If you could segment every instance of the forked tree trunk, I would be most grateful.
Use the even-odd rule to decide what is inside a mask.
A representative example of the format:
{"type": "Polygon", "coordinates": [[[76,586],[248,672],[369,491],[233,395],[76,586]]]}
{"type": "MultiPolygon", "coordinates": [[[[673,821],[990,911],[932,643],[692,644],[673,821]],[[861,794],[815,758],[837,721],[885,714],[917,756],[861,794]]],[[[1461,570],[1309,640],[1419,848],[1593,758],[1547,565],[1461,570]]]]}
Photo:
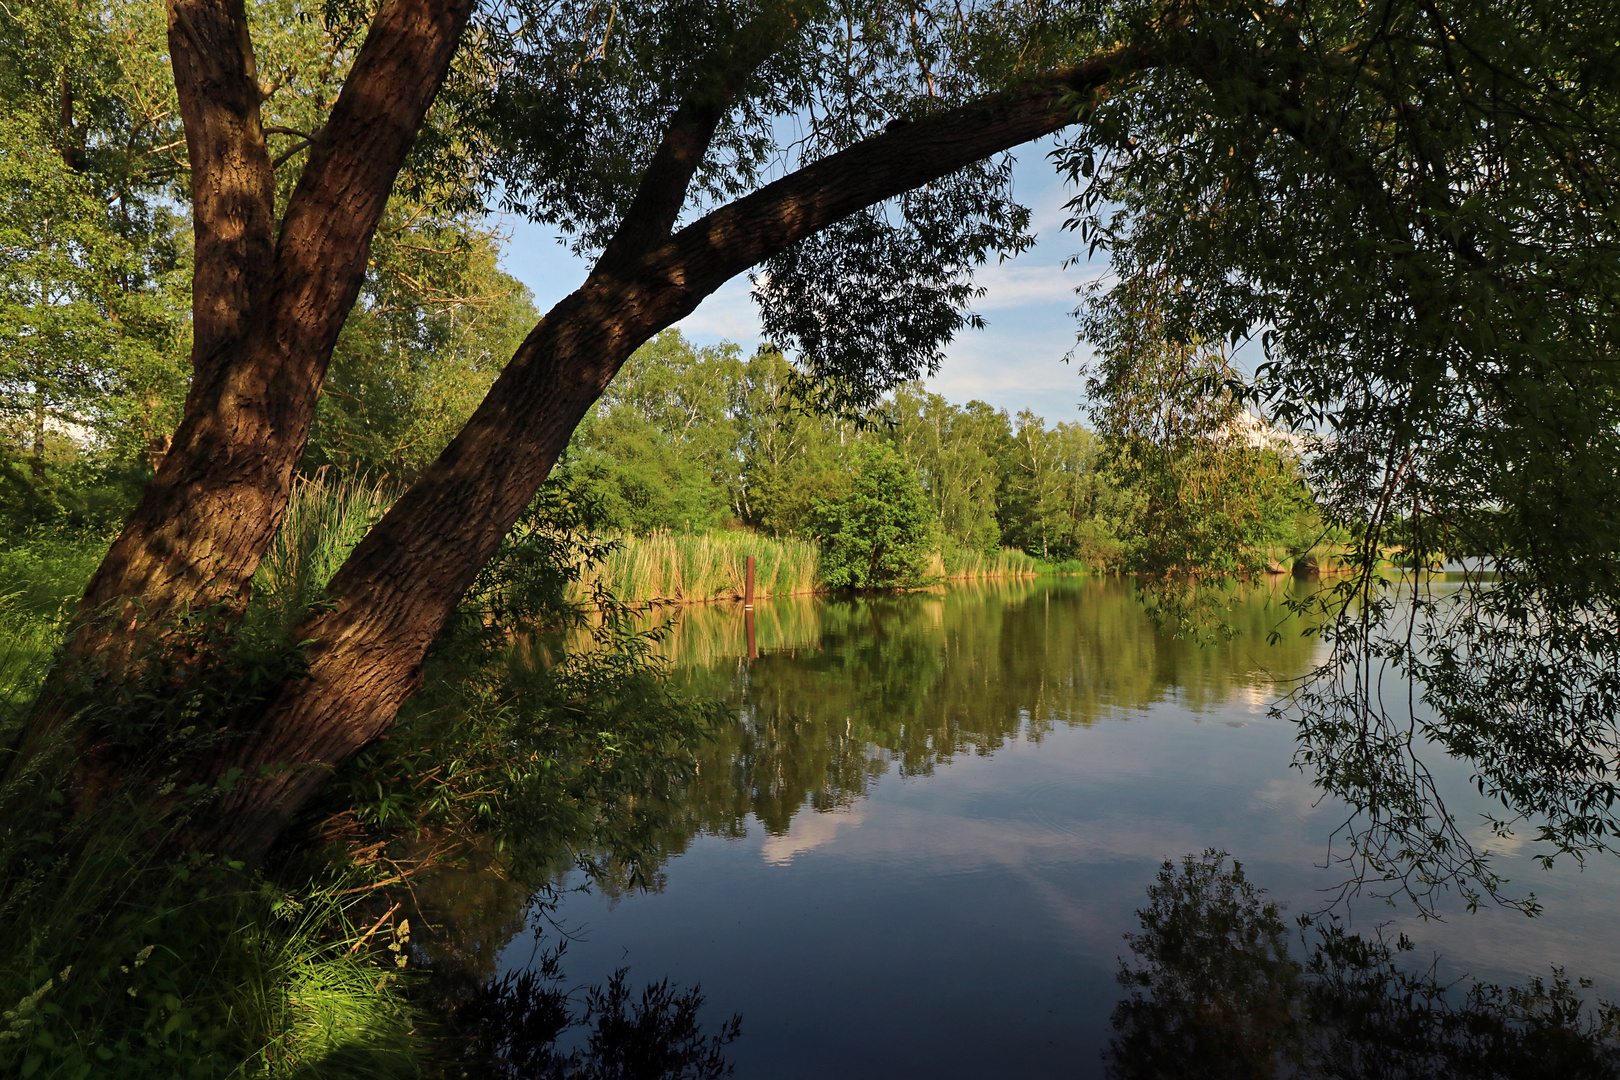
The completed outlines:
{"type": "MultiPolygon", "coordinates": [[[[1109,85],[1145,62],[1121,50],[1015,90],[903,126],[801,169],[675,233],[670,232],[726,107],[726,85],[740,85],[797,19],[790,6],[770,15],[729,58],[719,93],[677,108],[617,234],[587,281],[534,328],[461,433],[354,551],[328,588],[335,604],[300,627],[310,663],[225,752],[187,767],[197,778],[247,772],[194,842],[249,856],[262,854],[337,765],[382,733],[420,681],[423,658],[451,611],[552,468],[580,419],[635,349],[737,274],[843,217],[1071,123],[1109,85]]],[[[369,244],[398,171],[446,71],[475,0],[384,0],[276,230],[273,215],[274,177],[260,124],[258,87],[242,0],[168,0],[170,46],[190,153],[195,231],[194,376],[184,415],[158,473],[87,590],[64,657],[35,710],[24,746],[40,745],[67,713],[57,691],[87,673],[100,694],[139,680],[139,645],[190,613],[211,608],[229,622],[282,518],[333,345],[363,281],[369,244]]],[[[117,762],[90,738],[80,743],[78,798],[93,801],[120,782],[117,762]]]]}
{"type": "MultiPolygon", "coordinates": [[[[244,600],[249,582],[284,513],[294,471],[302,455],[333,344],[363,282],[370,242],[404,158],[446,73],[474,0],[389,0],[380,7],[324,130],[318,135],[278,230],[274,218],[274,175],[261,125],[259,84],[242,0],[168,0],[168,39],[187,140],[194,217],[193,378],[180,424],[154,478],[88,586],[65,653],[36,706],[19,761],[44,742],[73,706],[66,687],[90,682],[103,696],[139,678],[142,654],[188,614],[213,608],[228,621],[244,600]]],[[[96,786],[117,783],[116,768],[86,745],[78,767],[80,795],[93,800],[96,786]]]]}

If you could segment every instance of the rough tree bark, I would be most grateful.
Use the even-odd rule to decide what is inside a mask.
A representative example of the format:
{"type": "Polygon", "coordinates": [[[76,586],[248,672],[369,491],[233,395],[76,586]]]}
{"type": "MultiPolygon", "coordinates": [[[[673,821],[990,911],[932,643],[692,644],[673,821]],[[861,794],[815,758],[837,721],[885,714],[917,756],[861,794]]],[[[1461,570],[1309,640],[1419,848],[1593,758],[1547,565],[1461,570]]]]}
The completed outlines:
{"type": "Polygon", "coordinates": [[[336,337],[363,283],[370,241],[402,163],[445,76],[474,0],[389,0],[379,10],[276,230],[273,170],[259,118],[262,99],[242,0],[168,0],[168,37],[189,154],[195,240],[192,381],[181,422],[150,486],[88,586],[70,653],[115,667],[135,644],[141,624],[156,626],[186,610],[238,604],[282,516],[336,337]]]}
{"type": "MultiPolygon", "coordinates": [[[[26,768],[74,710],[85,686],[106,697],[139,680],[146,660],[190,612],[212,609],[227,619],[244,603],[252,576],[281,520],[336,338],[363,282],[370,242],[403,161],[449,68],[475,0],[385,0],[372,21],[347,80],[276,228],[274,174],[259,116],[262,100],[243,0],[167,0],[168,40],[189,154],[194,235],[192,380],[181,421],[147,490],[87,587],[62,657],[39,697],[10,770],[26,768]]],[[[76,738],[75,804],[92,805],[121,780],[117,758],[92,731],[76,738]]]]}

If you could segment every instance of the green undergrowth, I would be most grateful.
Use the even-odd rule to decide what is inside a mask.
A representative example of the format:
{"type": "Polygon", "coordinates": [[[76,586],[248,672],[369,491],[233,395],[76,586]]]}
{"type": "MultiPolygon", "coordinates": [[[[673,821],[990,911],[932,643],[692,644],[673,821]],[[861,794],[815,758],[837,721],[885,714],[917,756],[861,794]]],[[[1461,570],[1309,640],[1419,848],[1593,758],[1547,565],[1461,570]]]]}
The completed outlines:
{"type": "MultiPolygon", "coordinates": [[[[569,598],[606,546],[536,507],[510,536],[428,656],[426,681],[388,735],[348,762],[264,865],[253,869],[185,849],[191,823],[205,823],[221,789],[183,783],[184,765],[223,746],[220,731],[249,718],[299,661],[292,633],[348,550],[386,509],[390,493],[375,484],[319,475],[299,482],[282,530],[259,573],[249,614],[229,637],[212,637],[207,616],[195,618],[179,659],[154,664],[146,683],[116,700],[92,701],[45,747],[19,748],[20,720],[60,630],[61,600],[81,590],[89,557],[0,563],[52,567],[51,585],[0,603],[0,899],[0,1076],[51,1077],[345,1078],[462,1075],[483,1044],[460,1035],[455,1017],[475,1003],[509,1018],[520,1005],[485,990],[499,946],[522,926],[530,900],[572,867],[631,884],[656,871],[665,808],[691,774],[693,750],[719,718],[715,704],[674,691],[656,648],[661,631],[638,629],[634,609],[595,589],[583,603],[569,598]],[[120,790],[95,806],[72,806],[74,749],[89,737],[126,747],[120,790]],[[459,877],[493,898],[465,942],[431,899],[432,886],[459,877]]],[[[653,1011],[625,1006],[622,983],[603,992],[594,1024],[649,1031],[691,1016],[692,995],[670,992],[653,1011]]],[[[693,1031],[687,1049],[712,1063],[722,1043],[693,1031]]],[[[589,1063],[529,1045],[565,1076],[589,1063]]]]}
{"type": "MultiPolygon", "coordinates": [[[[94,867],[86,860],[66,875],[68,887],[30,898],[8,884],[6,900],[14,936],[0,965],[0,993],[9,1004],[0,1016],[0,1074],[27,1077],[403,1077],[419,1074],[416,1019],[405,984],[411,974],[390,962],[396,955],[354,920],[363,905],[335,883],[287,890],[268,878],[244,878],[239,868],[197,856],[189,861],[94,867]]],[[[38,884],[64,884],[52,874],[38,884]]]]}
{"type": "Polygon", "coordinates": [[[87,535],[56,528],[39,528],[0,543],[0,596],[9,596],[20,609],[42,618],[55,617],[77,600],[105,553],[112,537],[93,534],[87,535]]]}

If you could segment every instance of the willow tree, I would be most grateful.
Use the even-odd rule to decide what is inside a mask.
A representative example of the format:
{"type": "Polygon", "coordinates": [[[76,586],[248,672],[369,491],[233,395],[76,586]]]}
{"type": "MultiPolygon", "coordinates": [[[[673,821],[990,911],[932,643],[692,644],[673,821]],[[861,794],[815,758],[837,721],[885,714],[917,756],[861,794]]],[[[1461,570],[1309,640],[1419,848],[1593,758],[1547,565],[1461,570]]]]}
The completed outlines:
{"type": "MultiPolygon", "coordinates": [[[[1376,8],[1319,0],[1267,4],[1154,2],[782,3],[382,0],[373,7],[328,4],[324,17],[355,26],[342,91],[297,132],[265,124],[251,23],[240,0],[168,0],[168,42],[185,130],[195,237],[193,384],[169,455],[88,589],[56,678],[33,718],[35,740],[70,712],[68,687],[106,692],[133,684],[172,628],[205,611],[229,628],[282,514],[335,340],[364,279],[368,247],[392,191],[434,172],[473,176],[513,210],[554,226],[594,261],[582,284],[536,323],[468,423],[355,550],[329,585],[329,600],[297,629],[305,663],[190,771],[206,779],[244,770],[207,840],[247,854],[263,850],[334,766],[386,731],[447,616],[551,469],[580,419],[633,351],[728,280],[753,268],[766,333],[792,350],[808,385],[832,408],[857,407],[936,364],[944,341],[970,323],[975,265],[1028,246],[1028,213],[1012,199],[1009,149],[1078,124],[1068,162],[1141,226],[1112,236],[1126,274],[1154,274],[1157,238],[1179,253],[1178,274],[1221,273],[1223,220],[1177,198],[1237,184],[1278,240],[1319,260],[1319,291],[1298,293],[1299,303],[1366,312],[1398,334],[1410,310],[1383,308],[1398,272],[1366,278],[1360,249],[1320,244],[1324,190],[1348,212],[1441,237],[1420,259],[1456,267],[1497,258],[1490,237],[1453,226],[1448,194],[1492,163],[1459,150],[1432,162],[1420,137],[1408,157],[1422,168],[1387,170],[1388,117],[1450,124],[1455,101],[1476,102],[1511,124],[1603,125],[1590,111],[1559,112],[1609,60],[1613,37],[1566,30],[1570,6],[1441,5],[1404,0],[1376,8]],[[1535,29],[1537,48],[1505,49],[1503,29],[1535,29]],[[300,170],[285,199],[277,200],[276,166],[300,170]],[[1190,246],[1174,239],[1182,220],[1205,229],[1190,246]]],[[[1515,209],[1597,252],[1612,233],[1577,159],[1546,152],[1515,209]]],[[[1375,380],[1424,388],[1430,371],[1358,349],[1332,357],[1375,380]]],[[[122,756],[88,733],[77,774],[84,799],[117,782],[122,756]]],[[[1358,403],[1305,382],[1280,391],[1327,411],[1358,403]]],[[[1219,300],[1227,331],[1280,315],[1219,300]]],[[[1506,301],[1479,314],[1482,335],[1525,318],[1506,301]]],[[[1422,313],[1424,328],[1457,320],[1458,295],[1434,293],[1449,309],[1422,313]]],[[[1080,208],[1100,228],[1105,204],[1080,208]]]]}
{"type": "MultiPolygon", "coordinates": [[[[476,12],[473,0],[387,0],[370,12],[330,11],[332,18],[366,16],[341,91],[305,129],[265,125],[260,108],[274,73],[258,70],[249,12],[232,0],[175,0],[168,4],[168,41],[186,139],[195,245],[191,393],[160,470],[88,587],[63,660],[34,717],[31,744],[40,746],[85,692],[114,692],[146,678],[165,644],[201,616],[229,629],[282,515],[335,340],[363,282],[372,235],[412,153],[436,168],[483,168],[516,207],[566,230],[597,258],[584,283],[536,324],[465,428],[362,543],[330,584],[331,601],[298,629],[308,663],[188,774],[201,781],[245,770],[206,841],[247,853],[262,850],[333,766],[382,733],[419,680],[423,656],[453,607],[551,469],[579,420],[631,352],[731,277],[766,262],[774,323],[791,327],[859,303],[870,342],[825,350],[827,364],[847,369],[838,384],[865,394],[932,361],[941,340],[962,323],[971,267],[993,250],[1022,247],[1027,214],[1009,199],[1006,149],[1063,127],[1137,61],[1129,48],[1050,49],[1036,65],[980,58],[981,45],[1027,35],[1035,24],[1017,9],[835,9],[820,4],[489,7],[476,12]],[[770,136],[791,117],[807,122],[786,175],[763,182],[778,159],[770,136]],[[299,178],[279,201],[277,167],[292,164],[299,178]],[[429,111],[448,82],[447,119],[429,125],[429,111]]],[[[86,803],[117,782],[129,749],[91,729],[79,737],[78,798],[86,803]]]]}
{"type": "Polygon", "coordinates": [[[1102,354],[1092,389],[1106,416],[1139,429],[1245,397],[1311,437],[1305,472],[1330,520],[1356,538],[1348,555],[1358,571],[1316,598],[1331,608],[1329,659],[1284,707],[1300,725],[1300,763],[1352,809],[1342,853],[1355,867],[1354,880],[1430,903],[1455,884],[1470,903],[1503,895],[1485,852],[1501,835],[1536,840],[1541,858],[1614,850],[1620,782],[1620,192],[1620,22],[1608,4],[1416,2],[1282,4],[1228,25],[1221,47],[1154,74],[1093,118],[1125,139],[1077,146],[1067,161],[1075,174],[1095,174],[1081,213],[1094,240],[1111,251],[1116,277],[1087,303],[1083,323],[1102,354]],[[1448,806],[1431,765],[1439,756],[1462,761],[1493,808],[1481,831],[1448,806]],[[1447,583],[1407,575],[1396,589],[1378,567],[1388,558],[1414,571],[1445,564],[1468,570],[1447,583]],[[1248,339],[1259,364],[1247,385],[1222,361],[1227,347],[1248,339]]]}

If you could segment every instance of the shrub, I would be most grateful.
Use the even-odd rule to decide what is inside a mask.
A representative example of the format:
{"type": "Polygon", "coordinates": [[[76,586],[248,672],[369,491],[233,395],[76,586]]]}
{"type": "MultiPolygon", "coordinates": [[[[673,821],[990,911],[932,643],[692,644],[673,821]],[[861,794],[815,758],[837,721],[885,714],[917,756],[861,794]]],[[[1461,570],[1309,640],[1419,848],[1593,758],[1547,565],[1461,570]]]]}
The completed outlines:
{"type": "Polygon", "coordinates": [[[854,457],[855,473],[845,494],[831,499],[816,499],[812,508],[821,543],[821,573],[824,584],[837,589],[869,589],[900,588],[924,584],[935,537],[934,523],[919,478],[889,444],[859,444],[854,457]]]}

